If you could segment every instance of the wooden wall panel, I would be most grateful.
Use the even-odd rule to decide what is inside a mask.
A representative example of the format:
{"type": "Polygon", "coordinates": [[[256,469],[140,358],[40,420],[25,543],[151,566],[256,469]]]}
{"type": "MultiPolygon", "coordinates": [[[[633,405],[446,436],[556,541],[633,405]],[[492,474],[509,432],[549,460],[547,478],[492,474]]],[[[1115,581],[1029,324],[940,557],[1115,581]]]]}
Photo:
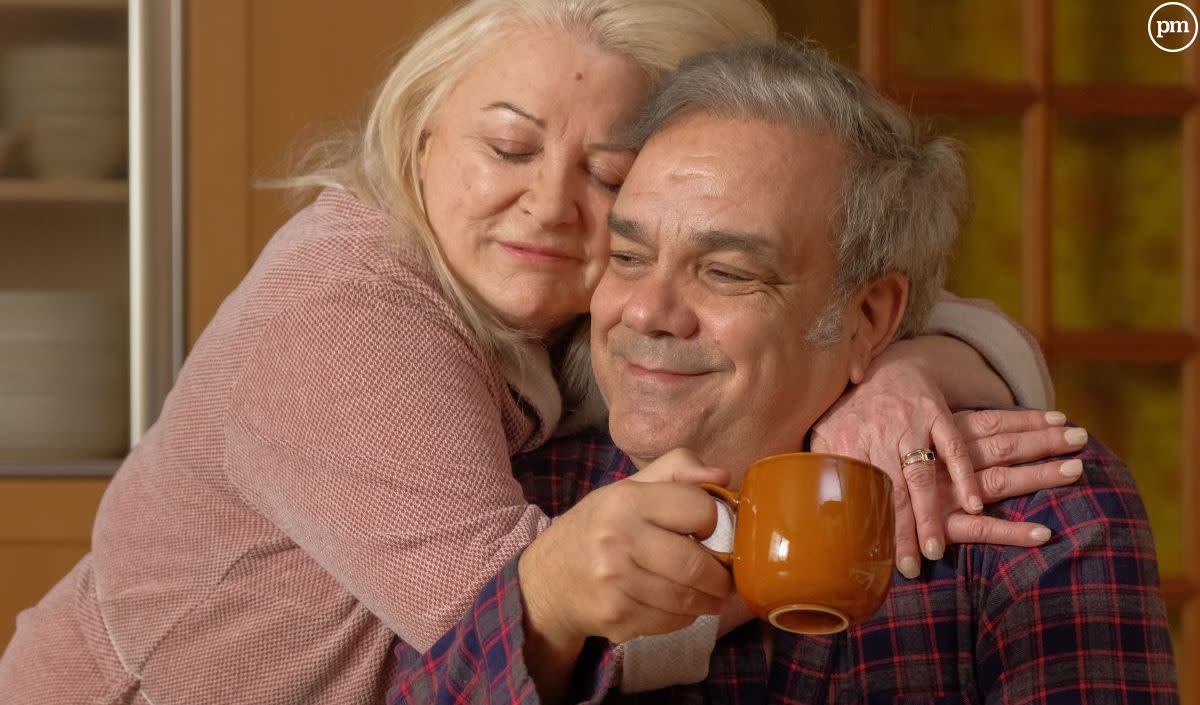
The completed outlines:
{"type": "Polygon", "coordinates": [[[290,215],[280,191],[255,188],[255,181],[292,175],[295,160],[316,138],[365,118],[371,94],[400,50],[453,4],[452,0],[406,3],[389,0],[362,0],[338,4],[315,0],[207,0],[189,3],[187,18],[187,235],[187,334],[190,347],[224,299],[240,280],[271,236],[290,215]]]}
{"type": "MultiPolygon", "coordinates": [[[[448,0],[401,4],[390,0],[361,0],[352,4],[332,4],[322,0],[260,0],[253,3],[250,63],[251,175],[255,179],[292,175],[296,158],[316,140],[338,130],[361,123],[366,118],[373,92],[402,50],[453,3],[448,0]]],[[[258,253],[290,213],[279,190],[252,190],[251,240],[253,253],[258,253]]]]}
{"type": "Polygon", "coordinates": [[[249,202],[247,185],[249,154],[248,74],[249,12],[245,0],[204,0],[187,3],[185,38],[186,65],[185,136],[185,257],[186,295],[185,312],[186,339],[189,349],[223,300],[241,278],[251,263],[248,242],[249,202]]]}

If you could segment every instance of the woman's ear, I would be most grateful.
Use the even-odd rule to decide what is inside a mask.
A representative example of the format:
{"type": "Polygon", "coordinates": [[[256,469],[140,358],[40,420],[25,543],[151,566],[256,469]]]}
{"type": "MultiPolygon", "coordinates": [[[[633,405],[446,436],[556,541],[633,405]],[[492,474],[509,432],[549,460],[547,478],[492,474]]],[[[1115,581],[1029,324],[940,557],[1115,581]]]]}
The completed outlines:
{"type": "Polygon", "coordinates": [[[894,272],[883,276],[872,282],[859,294],[856,307],[851,309],[854,322],[849,331],[850,339],[850,381],[855,384],[861,383],[870,364],[890,343],[902,320],[908,301],[909,282],[906,275],[894,272]]]}
{"type": "Polygon", "coordinates": [[[429,152],[429,146],[430,131],[427,129],[422,131],[419,139],[418,146],[417,163],[419,180],[424,183],[426,176],[427,161],[429,152]]]}

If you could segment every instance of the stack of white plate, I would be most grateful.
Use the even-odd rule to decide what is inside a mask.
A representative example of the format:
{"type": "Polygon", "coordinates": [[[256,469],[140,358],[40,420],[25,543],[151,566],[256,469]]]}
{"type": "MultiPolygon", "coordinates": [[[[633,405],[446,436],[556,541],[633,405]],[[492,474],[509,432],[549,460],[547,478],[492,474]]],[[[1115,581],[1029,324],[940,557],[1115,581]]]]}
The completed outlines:
{"type": "Polygon", "coordinates": [[[0,175],[4,174],[7,167],[9,156],[16,141],[14,132],[8,129],[0,128],[0,175]]]}
{"type": "Polygon", "coordinates": [[[127,138],[128,70],[124,47],[93,45],[52,44],[11,49],[4,57],[0,77],[1,95],[6,123],[16,128],[25,138],[30,165],[37,176],[47,178],[102,178],[114,176],[126,164],[127,138]]]}
{"type": "Polygon", "coordinates": [[[51,291],[0,291],[0,460],[77,460],[119,457],[125,449],[127,430],[127,344],[121,309],[115,300],[87,292],[51,291]]]}

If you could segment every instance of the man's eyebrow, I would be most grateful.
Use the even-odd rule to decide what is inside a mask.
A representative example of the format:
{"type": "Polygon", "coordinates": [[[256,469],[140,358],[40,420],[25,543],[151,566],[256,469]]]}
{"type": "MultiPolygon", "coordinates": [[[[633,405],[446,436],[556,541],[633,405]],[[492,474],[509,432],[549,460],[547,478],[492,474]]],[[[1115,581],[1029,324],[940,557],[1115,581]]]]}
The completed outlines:
{"type": "Polygon", "coordinates": [[[546,128],[546,122],[523,109],[511,103],[504,101],[499,101],[490,104],[484,108],[485,111],[490,110],[506,110],[511,112],[532,122],[542,129],[546,128]]]}
{"type": "Polygon", "coordinates": [[[641,245],[647,245],[647,240],[645,233],[640,224],[635,221],[620,217],[611,211],[608,220],[609,228],[612,232],[624,238],[641,245]]]}
{"type": "Polygon", "coordinates": [[[715,250],[722,251],[739,251],[756,257],[767,258],[775,257],[779,255],[778,249],[770,238],[761,234],[749,232],[716,229],[693,232],[689,238],[703,249],[709,251],[715,250]]]}
{"type": "MultiPolygon", "coordinates": [[[[763,234],[748,232],[717,229],[695,231],[689,235],[689,240],[702,251],[733,251],[742,252],[760,262],[763,267],[774,272],[782,254],[772,239],[763,234]]],[[[637,222],[610,212],[608,220],[610,232],[641,246],[649,246],[649,240],[642,226],[637,222]]]]}

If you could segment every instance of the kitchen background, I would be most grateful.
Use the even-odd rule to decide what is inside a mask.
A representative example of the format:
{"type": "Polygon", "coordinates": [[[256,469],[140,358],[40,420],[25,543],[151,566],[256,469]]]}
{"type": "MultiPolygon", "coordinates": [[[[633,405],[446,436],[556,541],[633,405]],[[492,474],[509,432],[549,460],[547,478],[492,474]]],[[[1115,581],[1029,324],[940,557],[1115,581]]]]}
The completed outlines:
{"type": "MultiPolygon", "coordinates": [[[[371,91],[403,44],[453,3],[372,0],[0,0],[0,645],[8,642],[16,612],[32,604],[87,551],[91,522],[103,488],[132,441],[152,422],[182,357],[288,212],[280,193],[252,188],[255,179],[283,175],[306,142],[362,116],[371,91]]],[[[813,38],[917,113],[967,144],[976,194],[974,222],[959,244],[949,287],[958,294],[991,298],[1036,334],[1050,358],[1061,409],[1120,453],[1132,467],[1150,511],[1187,704],[1200,700],[1200,510],[1200,43],[1174,53],[1153,46],[1146,27],[1157,0],[775,0],[769,3],[786,33],[813,38]]]]}

